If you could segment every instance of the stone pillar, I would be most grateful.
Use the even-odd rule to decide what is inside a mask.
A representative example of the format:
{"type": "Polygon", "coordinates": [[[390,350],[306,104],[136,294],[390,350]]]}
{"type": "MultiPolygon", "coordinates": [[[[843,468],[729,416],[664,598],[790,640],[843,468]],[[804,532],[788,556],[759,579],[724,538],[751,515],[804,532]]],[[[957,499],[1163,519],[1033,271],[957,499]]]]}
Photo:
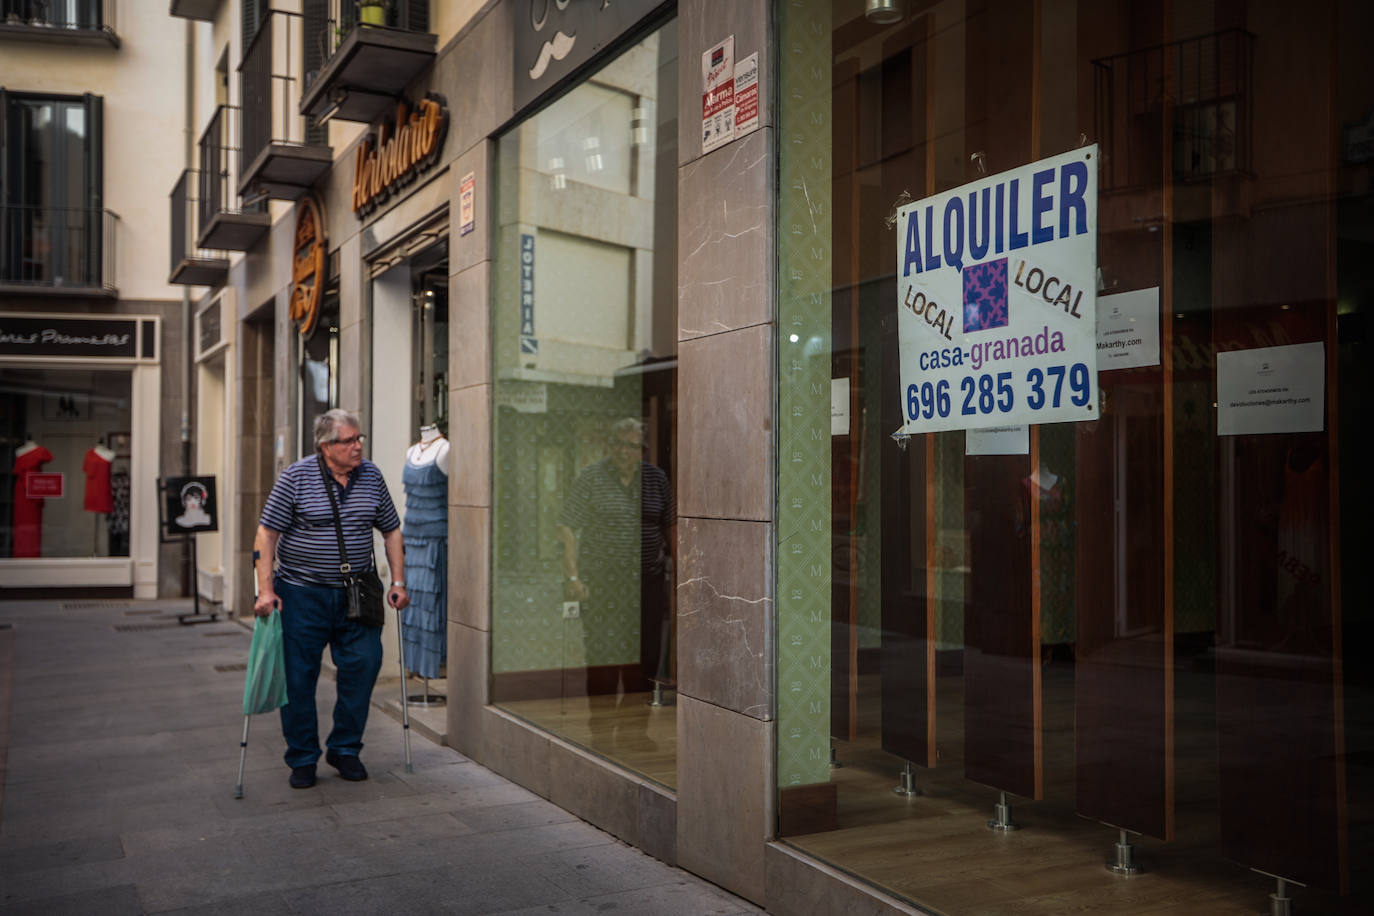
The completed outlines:
{"type": "Polygon", "coordinates": [[[774,531],[775,199],[775,140],[771,93],[770,6],[765,0],[684,0],[679,6],[679,486],[678,669],[679,673],[677,863],[742,896],[764,902],[764,845],[774,832],[773,559],[774,531]],[[703,155],[701,137],[702,53],[732,35],[736,61],[756,51],[760,54],[760,128],[703,155]]]}

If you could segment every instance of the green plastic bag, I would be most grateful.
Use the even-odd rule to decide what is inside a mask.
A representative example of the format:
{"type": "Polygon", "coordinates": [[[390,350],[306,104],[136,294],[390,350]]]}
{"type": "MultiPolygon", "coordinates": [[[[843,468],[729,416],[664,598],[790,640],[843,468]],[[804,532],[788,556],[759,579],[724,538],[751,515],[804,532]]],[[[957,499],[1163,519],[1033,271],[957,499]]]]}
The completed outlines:
{"type": "Polygon", "coordinates": [[[274,711],[287,703],[287,691],[284,667],[282,625],[279,611],[275,610],[269,616],[256,618],[251,644],[245,683],[243,709],[245,716],[274,711]]]}

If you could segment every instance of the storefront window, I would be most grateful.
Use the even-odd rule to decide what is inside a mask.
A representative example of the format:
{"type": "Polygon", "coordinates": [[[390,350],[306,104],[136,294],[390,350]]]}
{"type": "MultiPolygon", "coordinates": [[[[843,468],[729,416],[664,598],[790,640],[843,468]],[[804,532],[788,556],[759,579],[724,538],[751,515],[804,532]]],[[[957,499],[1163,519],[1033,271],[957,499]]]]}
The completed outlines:
{"type": "Polygon", "coordinates": [[[317,322],[310,336],[299,341],[299,402],[300,456],[307,456],[315,452],[314,435],[314,418],[339,405],[339,305],[336,291],[331,290],[326,293],[317,322]]]}
{"type": "Polygon", "coordinates": [[[436,252],[439,258],[438,263],[422,269],[415,269],[411,333],[412,349],[413,383],[415,387],[413,429],[433,425],[448,430],[448,303],[447,246],[439,246],[436,252]]]}
{"type": "Polygon", "coordinates": [[[131,410],[131,372],[48,368],[0,368],[0,492],[5,523],[0,529],[0,556],[17,558],[94,557],[129,557],[131,410]]]}
{"type": "Polygon", "coordinates": [[[1370,626],[1365,477],[1359,470],[1371,387],[1365,339],[1374,272],[1370,129],[1374,71],[1360,39],[1374,24],[1365,3],[1046,4],[1013,0],[870,3],[817,1],[779,5],[779,240],[778,805],[783,840],[920,905],[950,914],[1011,911],[1247,912],[1265,909],[1273,893],[1312,913],[1365,913],[1374,902],[1371,853],[1371,683],[1360,653],[1370,626]],[[1051,401],[1087,416],[1068,423],[1043,419],[1051,401]],[[1054,342],[1057,331],[1083,327],[1086,343],[1054,342]]]}
{"type": "Polygon", "coordinates": [[[676,310],[677,36],[669,23],[499,139],[497,251],[493,302],[494,458],[493,690],[498,705],[664,784],[674,783],[675,743],[672,583],[675,538],[676,310]]]}

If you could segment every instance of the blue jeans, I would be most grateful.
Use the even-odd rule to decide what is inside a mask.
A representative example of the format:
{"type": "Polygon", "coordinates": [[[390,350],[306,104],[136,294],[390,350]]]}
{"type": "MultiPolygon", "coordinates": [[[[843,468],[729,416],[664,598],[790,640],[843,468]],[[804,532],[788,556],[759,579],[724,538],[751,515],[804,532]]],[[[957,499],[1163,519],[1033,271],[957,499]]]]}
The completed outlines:
{"type": "Polygon", "coordinates": [[[370,696],[382,663],[381,629],[346,620],[347,601],[343,588],[293,585],[277,579],[274,587],[281,600],[285,668],[288,702],[281,709],[282,730],[287,746],[285,761],[290,767],[314,764],[321,755],[315,694],[324,646],[329,645],[337,673],[333,728],[326,742],[328,748],[343,756],[360,754],[370,703],[370,696]]]}

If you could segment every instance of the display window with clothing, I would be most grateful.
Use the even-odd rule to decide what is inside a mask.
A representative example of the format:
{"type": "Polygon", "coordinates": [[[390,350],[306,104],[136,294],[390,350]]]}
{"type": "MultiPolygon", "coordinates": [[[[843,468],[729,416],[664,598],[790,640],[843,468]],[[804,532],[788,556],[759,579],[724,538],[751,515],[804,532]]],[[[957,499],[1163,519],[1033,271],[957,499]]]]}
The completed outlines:
{"type": "Polygon", "coordinates": [[[381,530],[392,581],[386,591],[388,604],[400,611],[408,605],[401,523],[379,468],[363,457],[365,442],[357,415],[335,408],[317,417],[314,427],[315,453],[288,466],[272,488],[260,517],[256,542],[258,593],[254,608],[259,617],[281,611],[288,700],[280,713],[292,788],[307,788],[315,784],[320,749],[315,692],[326,645],[337,669],[337,691],[332,728],[325,742],[326,760],[345,780],[358,781],[368,778],[360,757],[371,695],[382,661],[381,628],[350,617],[345,575],[375,569],[373,529],[381,530]]]}
{"type": "Polygon", "coordinates": [[[0,478],[9,477],[0,494],[0,556],[20,559],[116,557],[129,555],[128,537],[131,406],[131,383],[129,371],[68,368],[0,367],[0,478]]]}

